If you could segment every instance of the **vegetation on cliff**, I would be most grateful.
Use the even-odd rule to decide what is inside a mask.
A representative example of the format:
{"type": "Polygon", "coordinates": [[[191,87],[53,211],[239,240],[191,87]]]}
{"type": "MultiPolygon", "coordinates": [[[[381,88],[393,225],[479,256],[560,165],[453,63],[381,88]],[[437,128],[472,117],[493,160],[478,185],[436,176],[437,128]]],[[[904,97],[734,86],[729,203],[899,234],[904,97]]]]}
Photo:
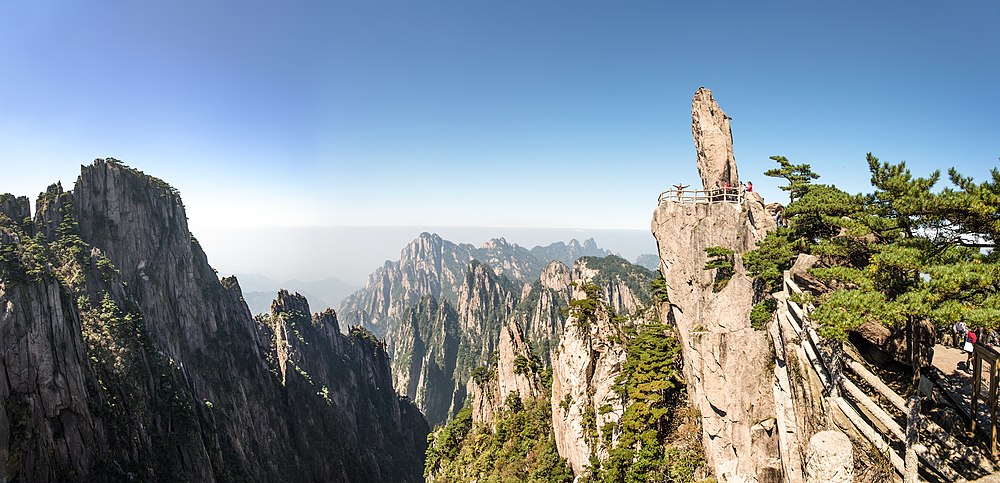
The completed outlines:
{"type": "Polygon", "coordinates": [[[186,226],[186,216],[175,189],[109,158],[84,167],[72,193],[55,184],[40,195],[33,220],[27,198],[0,195],[0,305],[7,308],[0,324],[5,343],[0,349],[0,372],[7,375],[0,389],[0,427],[0,481],[270,481],[289,478],[297,480],[414,481],[420,477],[428,428],[421,414],[392,390],[385,347],[364,330],[341,336],[333,311],[310,320],[307,305],[272,319],[282,330],[252,321],[234,278],[220,281],[186,226]],[[268,370],[280,360],[289,362],[289,378],[268,370]]]}
{"type": "MultiPolygon", "coordinates": [[[[673,334],[673,328],[662,323],[626,327],[627,340],[626,344],[627,358],[620,375],[616,378],[614,389],[622,402],[623,414],[616,424],[609,423],[601,428],[602,444],[610,450],[608,459],[603,462],[592,460],[588,481],[602,482],[693,481],[702,474],[705,461],[700,439],[700,433],[686,400],[685,387],[681,374],[680,344],[673,334]]],[[[614,408],[607,406],[597,410],[610,413],[614,408]]]]}
{"type": "Polygon", "coordinates": [[[830,185],[813,184],[809,181],[818,177],[805,165],[792,165],[783,158],[776,159],[782,167],[767,174],[786,178],[793,200],[784,211],[786,227],[780,227],[744,258],[748,271],[773,290],[780,286],[781,272],[790,268],[798,252],[819,256],[819,265],[808,272],[826,287],[813,302],[817,306],[811,317],[821,335],[840,341],[867,321],[893,328],[913,328],[923,320],[945,327],[962,320],[971,327],[994,329],[1000,324],[1000,256],[994,249],[1000,230],[1000,171],[993,169],[990,180],[978,183],[952,169],[947,174],[952,186],[936,189],[942,175],[938,170],[925,177],[915,177],[904,163],[889,164],[869,154],[867,158],[873,192],[866,194],[850,195],[830,185]]]}
{"type": "Polygon", "coordinates": [[[448,482],[472,481],[489,482],[572,482],[573,475],[565,460],[558,455],[551,425],[551,409],[548,399],[544,397],[523,402],[515,395],[496,418],[494,428],[487,425],[474,426],[472,420],[472,409],[466,406],[452,420],[429,437],[430,444],[425,465],[425,475],[429,481],[448,482]]]}

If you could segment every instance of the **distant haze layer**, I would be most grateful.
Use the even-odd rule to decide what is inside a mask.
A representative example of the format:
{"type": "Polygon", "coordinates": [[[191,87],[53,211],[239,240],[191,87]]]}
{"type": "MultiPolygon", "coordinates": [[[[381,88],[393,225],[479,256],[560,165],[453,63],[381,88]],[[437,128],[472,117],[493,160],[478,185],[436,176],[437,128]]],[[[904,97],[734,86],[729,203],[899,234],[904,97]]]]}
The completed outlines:
{"type": "Polygon", "coordinates": [[[194,233],[210,257],[210,263],[223,275],[239,273],[257,273],[276,279],[318,280],[334,277],[354,285],[365,285],[369,274],[388,260],[397,260],[403,247],[423,232],[435,233],[455,243],[468,243],[478,246],[489,239],[502,237],[526,248],[574,239],[582,241],[592,236],[600,247],[633,261],[641,254],[656,253],[656,243],[648,230],[478,227],[278,227],[266,228],[254,227],[198,231],[194,233]]]}

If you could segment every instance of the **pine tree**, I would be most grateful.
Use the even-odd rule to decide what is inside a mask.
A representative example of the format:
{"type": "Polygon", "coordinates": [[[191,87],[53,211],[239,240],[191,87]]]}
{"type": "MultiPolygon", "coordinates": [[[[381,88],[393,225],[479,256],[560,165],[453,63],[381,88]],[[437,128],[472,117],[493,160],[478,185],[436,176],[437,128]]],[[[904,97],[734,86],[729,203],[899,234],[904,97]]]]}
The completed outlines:
{"type": "Polygon", "coordinates": [[[784,191],[788,191],[790,196],[790,203],[802,197],[809,188],[811,180],[819,178],[819,175],[813,172],[809,164],[803,164],[793,165],[786,157],[776,155],[769,158],[779,163],[779,168],[775,168],[767,171],[764,174],[769,177],[783,178],[787,180],[789,185],[779,187],[784,191]]]}

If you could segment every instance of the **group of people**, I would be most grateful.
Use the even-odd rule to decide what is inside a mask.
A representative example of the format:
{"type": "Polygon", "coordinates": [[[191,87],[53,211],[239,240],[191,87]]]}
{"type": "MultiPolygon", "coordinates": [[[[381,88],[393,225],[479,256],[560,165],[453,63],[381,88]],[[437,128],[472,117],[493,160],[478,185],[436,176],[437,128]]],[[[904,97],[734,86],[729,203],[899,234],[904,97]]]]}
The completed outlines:
{"type": "Polygon", "coordinates": [[[972,358],[974,351],[974,347],[976,343],[991,345],[997,344],[998,340],[998,334],[994,331],[981,328],[975,330],[969,329],[964,322],[958,321],[952,327],[953,346],[961,349],[967,354],[966,367],[971,367],[972,358]]]}
{"type": "Polygon", "coordinates": [[[752,182],[745,183],[741,182],[739,187],[732,186],[728,180],[724,181],[725,182],[716,181],[714,189],[710,191],[710,196],[712,201],[737,201],[739,200],[738,196],[741,196],[745,193],[753,192],[753,187],[752,182]],[[738,195],[735,199],[730,197],[733,195],[738,195]]]}

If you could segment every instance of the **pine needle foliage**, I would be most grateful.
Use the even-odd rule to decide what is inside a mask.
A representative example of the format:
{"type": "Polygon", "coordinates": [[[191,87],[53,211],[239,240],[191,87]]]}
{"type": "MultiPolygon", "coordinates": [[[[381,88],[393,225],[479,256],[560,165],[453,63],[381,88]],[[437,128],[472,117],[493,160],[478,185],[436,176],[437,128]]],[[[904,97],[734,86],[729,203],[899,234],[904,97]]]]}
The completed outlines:
{"type": "Polygon", "coordinates": [[[626,344],[627,357],[621,373],[616,379],[613,389],[621,399],[624,412],[617,424],[605,429],[604,445],[611,446],[610,435],[618,436],[605,462],[593,464],[586,480],[598,482],[694,481],[695,476],[705,463],[697,431],[689,431],[693,438],[676,438],[681,423],[679,413],[686,409],[684,384],[680,375],[681,367],[680,345],[669,326],[658,324],[627,327],[628,340],[626,344]]]}
{"type": "Polygon", "coordinates": [[[952,186],[936,188],[942,177],[938,170],[924,177],[914,176],[904,162],[891,165],[869,154],[866,159],[871,177],[872,193],[850,195],[833,186],[812,184],[810,180],[818,178],[802,164],[797,168],[781,156],[774,157],[780,166],[767,174],[786,178],[793,200],[785,210],[786,228],[778,228],[743,257],[749,273],[774,289],[780,288],[782,270],[788,270],[798,252],[819,256],[822,267],[813,269],[810,273],[832,289],[813,300],[816,307],[811,316],[822,336],[842,341],[858,326],[868,322],[899,328],[927,320],[944,327],[961,320],[973,328],[996,329],[1000,323],[1000,258],[994,250],[1000,231],[1000,172],[994,167],[989,180],[978,183],[950,168],[947,176],[952,186]]]}
{"type": "Polygon", "coordinates": [[[713,292],[720,292],[728,283],[734,274],[734,252],[730,249],[719,246],[714,246],[705,249],[707,260],[703,269],[708,270],[717,270],[713,287],[713,292]]]}
{"type": "Polygon", "coordinates": [[[551,407],[547,398],[540,398],[523,402],[516,395],[498,416],[494,427],[473,425],[470,406],[462,409],[452,421],[429,436],[429,446],[425,467],[426,481],[439,482],[569,482],[573,480],[572,472],[565,460],[558,455],[551,427],[551,407]]]}

